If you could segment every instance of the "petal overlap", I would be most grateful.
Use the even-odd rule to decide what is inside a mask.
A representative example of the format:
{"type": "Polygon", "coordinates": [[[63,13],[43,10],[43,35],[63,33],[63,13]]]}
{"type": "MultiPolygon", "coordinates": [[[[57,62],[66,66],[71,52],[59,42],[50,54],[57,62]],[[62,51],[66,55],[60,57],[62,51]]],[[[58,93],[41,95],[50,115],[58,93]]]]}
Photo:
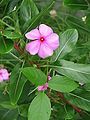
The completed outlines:
{"type": "Polygon", "coordinates": [[[37,54],[39,50],[40,44],[39,40],[34,40],[36,41],[33,41],[27,44],[26,46],[26,50],[32,55],[33,55],[37,54]]]}

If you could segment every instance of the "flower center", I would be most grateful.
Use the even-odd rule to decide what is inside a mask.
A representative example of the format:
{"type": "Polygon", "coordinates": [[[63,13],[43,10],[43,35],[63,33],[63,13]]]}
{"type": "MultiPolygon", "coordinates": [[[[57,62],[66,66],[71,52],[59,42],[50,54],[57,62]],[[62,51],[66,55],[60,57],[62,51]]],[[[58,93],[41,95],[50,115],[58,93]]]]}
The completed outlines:
{"type": "Polygon", "coordinates": [[[40,40],[42,42],[45,40],[44,37],[41,37],[40,40]]]}

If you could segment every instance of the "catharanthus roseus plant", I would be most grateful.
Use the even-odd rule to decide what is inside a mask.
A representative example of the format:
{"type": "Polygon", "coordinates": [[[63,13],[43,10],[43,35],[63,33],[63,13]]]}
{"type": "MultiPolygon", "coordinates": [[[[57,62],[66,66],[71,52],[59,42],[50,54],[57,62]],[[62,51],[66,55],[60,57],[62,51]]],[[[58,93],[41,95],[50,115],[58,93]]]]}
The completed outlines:
{"type": "Polygon", "coordinates": [[[1,0],[0,5],[0,67],[0,120],[90,120],[90,58],[90,44],[89,39],[90,35],[90,26],[89,22],[90,20],[89,13],[89,9],[90,5],[89,0],[85,1],[63,0],[50,0],[46,1],[42,0],[12,0],[4,1],[6,0],[1,0]]]}

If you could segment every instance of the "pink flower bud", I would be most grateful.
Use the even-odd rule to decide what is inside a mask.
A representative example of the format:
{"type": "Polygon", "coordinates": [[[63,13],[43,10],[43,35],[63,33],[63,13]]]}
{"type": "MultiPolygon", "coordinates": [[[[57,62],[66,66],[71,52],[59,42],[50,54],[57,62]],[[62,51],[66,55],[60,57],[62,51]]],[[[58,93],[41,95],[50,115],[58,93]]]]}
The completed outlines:
{"type": "Polygon", "coordinates": [[[7,70],[8,69],[5,69],[1,68],[0,71],[0,82],[3,82],[4,80],[8,80],[10,75],[7,70]]]}

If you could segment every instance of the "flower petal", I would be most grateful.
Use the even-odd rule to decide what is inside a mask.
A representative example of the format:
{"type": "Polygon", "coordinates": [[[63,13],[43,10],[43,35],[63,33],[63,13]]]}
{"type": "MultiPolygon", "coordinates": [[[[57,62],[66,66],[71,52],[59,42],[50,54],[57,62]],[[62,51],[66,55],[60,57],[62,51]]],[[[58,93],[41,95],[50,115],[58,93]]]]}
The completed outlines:
{"type": "Polygon", "coordinates": [[[9,78],[9,74],[5,74],[4,76],[3,74],[3,80],[8,80],[9,78]]]}
{"type": "Polygon", "coordinates": [[[45,85],[39,86],[38,87],[38,91],[42,91],[47,90],[48,86],[48,83],[45,83],[45,85]]]}
{"type": "Polygon", "coordinates": [[[58,48],[59,46],[59,36],[55,33],[53,33],[49,36],[45,38],[47,39],[45,39],[47,44],[54,50],[58,48]]]}
{"type": "Polygon", "coordinates": [[[38,54],[41,58],[45,58],[49,56],[52,56],[53,52],[53,51],[45,42],[41,44],[38,54]]]}
{"type": "Polygon", "coordinates": [[[34,40],[36,41],[33,41],[27,44],[26,46],[26,50],[32,55],[34,55],[38,53],[40,47],[40,43],[39,40],[34,40]]]}
{"type": "Polygon", "coordinates": [[[27,39],[36,40],[34,39],[39,39],[40,38],[40,34],[38,29],[34,29],[29,32],[25,34],[25,36],[27,39]]]}
{"type": "Polygon", "coordinates": [[[50,29],[52,28],[44,24],[41,24],[39,27],[39,31],[41,34],[41,36],[46,37],[54,32],[52,31],[54,30],[50,29]]]}

